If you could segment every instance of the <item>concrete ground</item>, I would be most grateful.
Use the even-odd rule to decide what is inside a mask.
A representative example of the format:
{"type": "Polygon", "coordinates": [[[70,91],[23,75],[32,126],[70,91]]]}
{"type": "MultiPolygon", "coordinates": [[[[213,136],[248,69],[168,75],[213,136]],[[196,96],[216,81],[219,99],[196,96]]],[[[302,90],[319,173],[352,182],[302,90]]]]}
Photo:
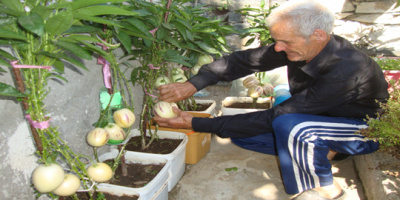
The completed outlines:
{"type": "MultiPolygon", "coordinates": [[[[286,194],[281,177],[281,170],[280,172],[278,157],[264,154],[247,150],[237,146],[231,143],[230,139],[223,139],[213,135],[210,150],[203,159],[193,165],[186,165],[186,170],[181,179],[175,187],[169,194],[169,200],[269,200],[284,200],[289,199],[294,196],[286,194]]],[[[348,200],[365,200],[363,188],[354,166],[353,157],[349,157],[344,160],[332,163],[334,176],[337,181],[346,192],[348,200]]],[[[224,98],[229,95],[231,84],[222,84],[205,88],[211,94],[204,99],[213,99],[217,101],[217,109],[219,109],[220,101],[224,98]]]]}

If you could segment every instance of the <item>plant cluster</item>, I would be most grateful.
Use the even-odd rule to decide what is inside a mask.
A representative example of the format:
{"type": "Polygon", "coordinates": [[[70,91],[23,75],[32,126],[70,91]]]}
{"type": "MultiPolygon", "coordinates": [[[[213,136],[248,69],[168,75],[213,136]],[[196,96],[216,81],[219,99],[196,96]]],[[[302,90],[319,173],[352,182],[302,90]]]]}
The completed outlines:
{"type": "Polygon", "coordinates": [[[380,145],[380,150],[382,151],[391,153],[395,156],[400,159],[400,103],[400,81],[391,80],[390,82],[393,86],[393,90],[390,94],[390,98],[388,99],[387,103],[381,103],[382,111],[381,113],[377,113],[378,117],[376,118],[372,118],[367,116],[367,122],[369,126],[367,129],[363,129],[359,132],[368,138],[373,139],[379,141],[380,145]]]}
{"type": "MultiPolygon", "coordinates": [[[[67,81],[63,76],[65,62],[69,63],[88,71],[82,61],[96,57],[103,66],[104,80],[106,87],[100,91],[101,113],[99,120],[94,124],[94,128],[87,136],[87,143],[93,147],[97,160],[97,148],[107,144],[118,144],[126,138],[135,119],[130,84],[139,85],[143,88],[144,95],[139,127],[144,138],[146,134],[146,130],[152,115],[153,106],[157,101],[155,84],[158,77],[164,75],[171,76],[181,74],[186,75],[174,79],[175,83],[191,75],[182,69],[191,69],[197,64],[199,56],[212,54],[219,58],[225,52],[229,52],[224,36],[233,33],[233,27],[221,24],[221,20],[211,20],[201,15],[206,12],[202,6],[193,7],[186,5],[189,1],[163,1],[156,3],[141,1],[109,0],[0,0],[0,44],[10,48],[12,53],[0,49],[0,65],[8,67],[14,74],[18,88],[0,82],[0,95],[14,97],[22,101],[27,118],[30,122],[33,136],[37,147],[41,165],[35,171],[35,177],[41,177],[42,172],[52,172],[55,179],[48,180],[43,190],[39,183],[33,185],[39,193],[47,193],[53,198],[72,195],[75,200],[77,187],[73,188],[70,193],[59,193],[57,188],[71,181],[89,191],[92,182],[102,182],[110,178],[110,170],[115,170],[123,153],[123,145],[113,167],[94,162],[89,169],[81,158],[90,159],[85,156],[74,153],[60,137],[61,133],[49,121],[44,101],[49,92],[48,79],[55,78],[67,81]],[[108,176],[103,179],[96,178],[99,171],[108,176]],[[124,56],[119,57],[115,50],[123,49],[124,56]],[[130,80],[125,75],[127,70],[131,70],[130,80]],[[126,58],[127,62],[120,63],[120,58],[126,58]],[[69,169],[66,174],[60,165],[69,169]]],[[[149,133],[153,140],[157,137],[155,133],[149,133]]],[[[143,149],[149,145],[142,140],[143,149]]],[[[8,71],[0,67],[0,72],[5,73],[8,71]]]]}
{"type": "Polygon", "coordinates": [[[259,8],[253,8],[249,6],[245,8],[240,9],[235,11],[244,17],[246,22],[249,24],[249,27],[240,30],[240,38],[244,38],[248,37],[249,38],[244,46],[249,46],[255,42],[259,43],[259,46],[265,46],[273,43],[274,41],[270,34],[270,31],[266,23],[266,19],[270,13],[272,9],[276,8],[279,5],[274,5],[270,7],[266,8],[265,1],[261,0],[259,8]]]}
{"type": "Polygon", "coordinates": [[[378,63],[382,70],[400,70],[400,60],[399,58],[395,58],[379,57],[374,57],[373,59],[378,63]]]}

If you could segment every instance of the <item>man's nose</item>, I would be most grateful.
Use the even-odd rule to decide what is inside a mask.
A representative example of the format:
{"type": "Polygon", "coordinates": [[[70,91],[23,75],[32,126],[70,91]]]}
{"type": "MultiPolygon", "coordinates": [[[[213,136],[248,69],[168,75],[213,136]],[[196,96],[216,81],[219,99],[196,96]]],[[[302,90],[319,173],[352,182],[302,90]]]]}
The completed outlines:
{"type": "Polygon", "coordinates": [[[274,48],[276,52],[280,52],[285,50],[285,46],[283,42],[279,42],[279,41],[275,43],[275,47],[274,48]]]}

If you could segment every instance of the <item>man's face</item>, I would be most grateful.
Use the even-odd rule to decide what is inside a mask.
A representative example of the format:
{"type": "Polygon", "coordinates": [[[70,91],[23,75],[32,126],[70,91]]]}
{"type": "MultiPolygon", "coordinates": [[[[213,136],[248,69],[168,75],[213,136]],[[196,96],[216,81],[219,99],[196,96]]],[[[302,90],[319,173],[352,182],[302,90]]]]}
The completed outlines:
{"type": "Polygon", "coordinates": [[[321,49],[320,45],[312,35],[307,39],[297,35],[293,28],[288,25],[288,23],[282,22],[277,23],[271,27],[271,35],[275,41],[275,51],[279,52],[283,51],[287,53],[287,58],[291,61],[309,61],[317,55],[321,49]]]}

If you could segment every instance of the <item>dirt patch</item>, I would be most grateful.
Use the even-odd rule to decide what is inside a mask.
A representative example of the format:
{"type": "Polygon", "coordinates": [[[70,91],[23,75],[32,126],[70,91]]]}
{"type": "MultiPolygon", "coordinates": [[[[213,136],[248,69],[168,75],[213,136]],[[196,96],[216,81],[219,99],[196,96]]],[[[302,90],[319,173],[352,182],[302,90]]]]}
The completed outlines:
{"type": "MultiPolygon", "coordinates": [[[[181,144],[182,140],[183,139],[169,139],[165,138],[161,139],[155,139],[151,145],[147,148],[146,149],[142,149],[141,144],[141,136],[133,136],[135,137],[131,137],[128,141],[128,143],[126,146],[126,150],[133,151],[150,153],[163,154],[167,154],[171,153],[181,144]]],[[[150,142],[150,137],[146,137],[146,143],[150,142]]]]}

